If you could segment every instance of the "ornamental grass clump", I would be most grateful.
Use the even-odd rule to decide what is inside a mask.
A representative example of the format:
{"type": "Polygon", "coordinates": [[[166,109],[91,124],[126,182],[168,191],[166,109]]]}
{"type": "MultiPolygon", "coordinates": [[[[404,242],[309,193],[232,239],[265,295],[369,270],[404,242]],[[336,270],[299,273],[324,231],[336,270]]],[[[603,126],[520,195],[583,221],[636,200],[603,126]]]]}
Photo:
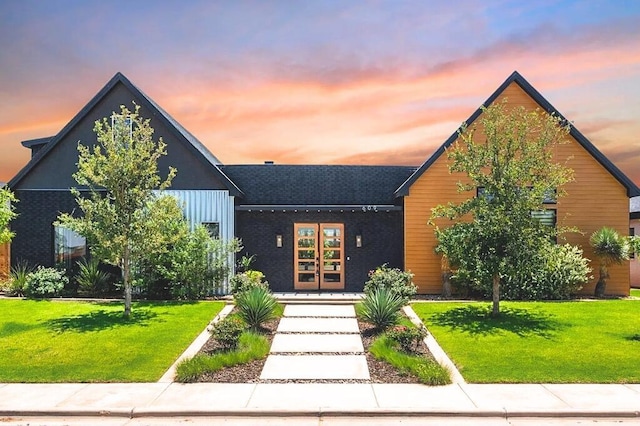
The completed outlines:
{"type": "Polygon", "coordinates": [[[110,279],[110,275],[100,269],[100,265],[98,260],[94,258],[90,260],[83,259],[83,260],[77,262],[78,268],[78,272],[75,279],[79,286],[80,290],[92,293],[105,293],[108,287],[110,279]]]}
{"type": "Polygon", "coordinates": [[[365,295],[362,301],[360,313],[362,319],[374,325],[377,330],[382,331],[397,324],[400,318],[400,309],[403,305],[403,299],[396,293],[389,289],[384,287],[380,287],[373,290],[365,295]]]}
{"type": "Polygon", "coordinates": [[[235,296],[235,301],[238,312],[238,316],[253,330],[259,330],[262,324],[274,318],[277,305],[278,305],[276,300],[268,289],[263,286],[256,286],[240,293],[235,296]]]}
{"type": "Polygon", "coordinates": [[[28,262],[21,261],[16,265],[12,267],[10,272],[8,290],[11,295],[18,296],[20,297],[25,295],[27,284],[27,279],[30,273],[33,272],[33,268],[29,266],[28,262]]]}

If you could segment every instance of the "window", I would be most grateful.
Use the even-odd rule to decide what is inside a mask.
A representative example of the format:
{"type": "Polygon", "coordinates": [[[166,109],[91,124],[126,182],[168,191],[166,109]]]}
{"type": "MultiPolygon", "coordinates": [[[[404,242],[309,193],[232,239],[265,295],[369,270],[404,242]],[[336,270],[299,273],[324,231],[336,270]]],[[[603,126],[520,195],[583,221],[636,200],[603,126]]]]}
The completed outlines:
{"type": "Polygon", "coordinates": [[[203,222],[202,224],[207,230],[212,238],[219,238],[220,236],[220,226],[218,222],[203,222]]]}
{"type": "Polygon", "coordinates": [[[69,269],[74,263],[87,255],[87,249],[86,240],[84,237],[69,229],[61,226],[54,226],[54,263],[57,265],[63,265],[69,269]]]}
{"type": "MultiPolygon", "coordinates": [[[[635,237],[635,228],[629,228],[629,236],[633,237],[634,235],[635,237]]],[[[630,254],[630,259],[635,259],[635,253],[633,250],[630,254]]]]}
{"type": "Polygon", "coordinates": [[[477,196],[478,198],[483,197],[490,203],[493,199],[493,195],[490,194],[486,192],[484,187],[478,187],[477,190],[477,196]]]}
{"type": "Polygon", "coordinates": [[[532,217],[539,220],[542,224],[547,226],[554,227],[556,226],[556,209],[545,209],[547,210],[535,211],[531,212],[532,217]]]}

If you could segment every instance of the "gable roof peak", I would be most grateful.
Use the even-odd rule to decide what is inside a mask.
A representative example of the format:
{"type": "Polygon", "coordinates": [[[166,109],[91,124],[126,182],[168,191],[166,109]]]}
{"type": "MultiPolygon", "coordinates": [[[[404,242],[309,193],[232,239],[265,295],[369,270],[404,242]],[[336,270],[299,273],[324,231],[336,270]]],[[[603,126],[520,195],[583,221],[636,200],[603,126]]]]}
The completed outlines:
{"type": "MultiPolygon", "coordinates": [[[[552,105],[515,69],[511,74],[464,123],[469,126],[481,115],[483,107],[488,107],[506,90],[508,86],[515,82],[523,91],[535,101],[541,109],[558,117],[565,122],[570,124],[570,135],[587,151],[617,180],[626,188],[628,197],[640,196],[640,188],[632,181],[605,156],[552,105]]],[[[409,189],[418,179],[445,151],[458,138],[459,127],[395,192],[396,197],[407,196],[409,193],[409,189]]]]}
{"type": "Polygon", "coordinates": [[[43,146],[36,156],[11,179],[8,186],[14,188],[63,138],[87,116],[94,107],[104,100],[117,84],[123,84],[134,96],[140,100],[141,104],[155,116],[175,135],[177,139],[183,141],[188,148],[211,169],[233,196],[242,196],[242,192],[218,167],[221,163],[205,146],[153,100],[138,88],[122,73],[118,71],[107,83],[74,117],[58,134],[51,138],[50,142],[43,146]]]}

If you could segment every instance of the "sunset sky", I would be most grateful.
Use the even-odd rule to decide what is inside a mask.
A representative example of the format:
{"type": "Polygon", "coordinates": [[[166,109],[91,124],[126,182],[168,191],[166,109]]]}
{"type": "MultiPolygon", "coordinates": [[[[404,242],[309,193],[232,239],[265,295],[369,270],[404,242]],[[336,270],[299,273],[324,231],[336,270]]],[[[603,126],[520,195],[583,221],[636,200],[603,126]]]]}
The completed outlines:
{"type": "Polygon", "coordinates": [[[628,176],[640,183],[640,1],[628,0],[525,1],[493,0],[430,1],[426,0],[352,1],[343,0],[221,1],[57,1],[1,0],[0,13],[0,181],[8,181],[29,160],[29,152],[19,141],[55,135],[119,70],[207,146],[225,164],[260,163],[266,160],[289,164],[421,164],[516,69],[628,176]]]}

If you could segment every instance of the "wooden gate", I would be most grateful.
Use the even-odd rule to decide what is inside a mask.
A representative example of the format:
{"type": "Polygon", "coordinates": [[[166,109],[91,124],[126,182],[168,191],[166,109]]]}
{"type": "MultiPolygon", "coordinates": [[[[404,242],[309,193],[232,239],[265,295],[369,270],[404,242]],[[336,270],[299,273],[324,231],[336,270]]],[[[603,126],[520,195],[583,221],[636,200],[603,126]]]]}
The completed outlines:
{"type": "Polygon", "coordinates": [[[10,243],[0,244],[0,281],[3,281],[7,279],[9,274],[10,268],[10,243]]]}

